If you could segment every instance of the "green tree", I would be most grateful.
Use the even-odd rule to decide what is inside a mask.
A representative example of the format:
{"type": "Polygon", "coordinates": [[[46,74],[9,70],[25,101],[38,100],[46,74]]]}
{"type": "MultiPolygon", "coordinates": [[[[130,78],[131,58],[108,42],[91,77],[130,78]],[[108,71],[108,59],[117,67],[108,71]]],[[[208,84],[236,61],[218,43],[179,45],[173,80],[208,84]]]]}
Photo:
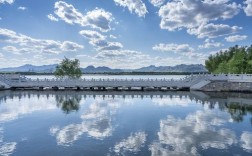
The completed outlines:
{"type": "Polygon", "coordinates": [[[82,74],[81,71],[80,67],[80,63],[78,59],[71,60],[65,57],[59,65],[57,65],[56,70],[54,73],[55,76],[61,78],[71,78],[73,79],[80,78],[82,74]]]}
{"type": "Polygon", "coordinates": [[[237,45],[235,46],[228,49],[229,50],[221,51],[219,52],[214,55],[210,55],[206,61],[205,62],[206,67],[210,73],[232,73],[236,74],[247,73],[252,73],[252,45],[249,47],[242,47],[237,45]]]}

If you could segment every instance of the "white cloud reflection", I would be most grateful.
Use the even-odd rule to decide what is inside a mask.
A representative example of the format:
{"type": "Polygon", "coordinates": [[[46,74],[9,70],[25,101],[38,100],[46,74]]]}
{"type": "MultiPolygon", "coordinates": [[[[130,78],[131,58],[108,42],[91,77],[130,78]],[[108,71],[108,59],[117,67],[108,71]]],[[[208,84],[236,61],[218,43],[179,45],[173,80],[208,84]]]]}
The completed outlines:
{"type": "Polygon", "coordinates": [[[36,96],[28,98],[29,97],[22,97],[22,100],[18,99],[19,98],[8,99],[5,103],[1,103],[0,116],[0,123],[2,123],[14,120],[18,118],[23,115],[33,113],[34,111],[49,110],[55,109],[57,108],[56,105],[51,104],[56,102],[54,98],[50,98],[46,100],[42,99],[43,97],[40,98],[38,103],[38,97],[36,96]]]}
{"type": "Polygon", "coordinates": [[[106,100],[96,99],[89,107],[80,118],[83,120],[80,124],[71,124],[61,128],[54,126],[50,128],[50,134],[56,137],[57,143],[59,145],[67,146],[71,145],[74,141],[78,140],[85,132],[87,135],[96,139],[102,140],[107,137],[111,136],[113,131],[112,122],[112,118],[116,113],[119,107],[126,102],[130,102],[116,99],[110,99],[106,100]]]}
{"type": "Polygon", "coordinates": [[[152,101],[155,105],[162,106],[181,106],[185,107],[191,104],[193,102],[188,98],[182,98],[178,97],[175,97],[171,98],[153,98],[152,101]]]}
{"type": "Polygon", "coordinates": [[[198,111],[193,114],[189,114],[184,120],[175,118],[173,116],[169,116],[165,119],[160,121],[160,130],[158,133],[158,140],[152,143],[149,148],[153,156],[156,155],[198,155],[198,150],[201,149],[206,150],[204,149],[212,148],[221,149],[225,149],[234,144],[237,143],[237,140],[234,132],[228,129],[220,128],[217,129],[216,127],[224,124],[230,121],[230,120],[224,112],[220,113],[217,113],[213,111],[198,111]]]}
{"type": "Polygon", "coordinates": [[[8,156],[10,155],[15,151],[17,143],[15,142],[4,142],[3,139],[3,129],[4,128],[0,127],[0,155],[3,156],[8,156]]]}
{"type": "Polygon", "coordinates": [[[241,141],[241,147],[245,149],[246,151],[251,152],[252,152],[252,133],[250,132],[245,131],[245,132],[242,133],[240,141],[241,141]]]}
{"type": "Polygon", "coordinates": [[[144,132],[136,132],[138,133],[131,134],[127,139],[123,139],[121,142],[117,143],[114,147],[114,152],[117,152],[115,153],[120,154],[126,152],[133,152],[135,153],[140,151],[140,148],[144,146],[144,144],[146,141],[147,134],[144,132]]]}

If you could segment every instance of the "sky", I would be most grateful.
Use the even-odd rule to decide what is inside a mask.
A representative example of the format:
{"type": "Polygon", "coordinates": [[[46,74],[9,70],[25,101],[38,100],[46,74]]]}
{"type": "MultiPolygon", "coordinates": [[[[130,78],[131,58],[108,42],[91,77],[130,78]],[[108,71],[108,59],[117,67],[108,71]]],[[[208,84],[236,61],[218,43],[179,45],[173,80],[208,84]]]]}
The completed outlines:
{"type": "Polygon", "coordinates": [[[252,0],[66,0],[62,1],[54,0],[0,0],[0,68],[20,66],[26,64],[41,65],[54,64],[58,63],[65,57],[73,59],[79,59],[82,67],[90,65],[99,66],[105,66],[113,68],[119,68],[134,69],[150,65],[161,66],[173,66],[179,64],[203,64],[209,55],[236,45],[243,46],[250,46],[252,43],[252,0]]]}

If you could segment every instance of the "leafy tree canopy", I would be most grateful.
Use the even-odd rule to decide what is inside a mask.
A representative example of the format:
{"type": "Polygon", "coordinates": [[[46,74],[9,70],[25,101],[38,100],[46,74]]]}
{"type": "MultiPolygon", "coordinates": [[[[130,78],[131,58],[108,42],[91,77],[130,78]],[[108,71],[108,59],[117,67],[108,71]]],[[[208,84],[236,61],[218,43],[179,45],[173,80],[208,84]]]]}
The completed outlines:
{"type": "Polygon", "coordinates": [[[228,50],[222,51],[219,52],[214,55],[210,55],[206,61],[205,60],[205,65],[209,72],[214,73],[229,73],[238,74],[247,73],[251,74],[252,72],[252,45],[249,47],[241,47],[236,45],[236,46],[229,48],[228,50]]]}
{"type": "Polygon", "coordinates": [[[56,77],[63,78],[71,78],[73,79],[80,78],[82,74],[81,71],[80,67],[80,63],[78,59],[71,60],[65,57],[59,65],[57,65],[56,70],[54,73],[56,77]]]}

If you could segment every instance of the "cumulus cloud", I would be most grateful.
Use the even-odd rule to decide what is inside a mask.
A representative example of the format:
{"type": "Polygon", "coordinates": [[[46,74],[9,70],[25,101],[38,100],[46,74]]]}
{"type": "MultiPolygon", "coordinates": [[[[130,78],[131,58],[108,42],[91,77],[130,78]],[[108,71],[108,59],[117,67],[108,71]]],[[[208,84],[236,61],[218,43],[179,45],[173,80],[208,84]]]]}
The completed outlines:
{"type": "Polygon", "coordinates": [[[21,55],[25,53],[30,53],[31,51],[31,49],[27,48],[17,48],[14,46],[5,46],[1,49],[5,51],[10,52],[17,55],[21,55]]]}
{"type": "Polygon", "coordinates": [[[54,16],[55,15],[50,14],[46,16],[52,21],[56,21],[56,22],[60,20],[54,16]]]}
{"type": "Polygon", "coordinates": [[[243,8],[246,15],[248,16],[252,16],[252,0],[246,0],[244,1],[245,7],[243,8]]]}
{"type": "Polygon", "coordinates": [[[110,42],[106,40],[107,36],[105,36],[95,31],[87,30],[83,30],[78,33],[83,36],[89,40],[89,44],[93,45],[96,49],[98,51],[106,51],[104,50],[108,51],[119,50],[124,47],[123,46],[121,43],[117,42],[110,42]]]}
{"type": "Polygon", "coordinates": [[[102,9],[96,8],[96,9],[89,12],[87,12],[86,16],[84,16],[83,20],[82,25],[87,26],[92,26],[90,27],[95,28],[100,29],[100,30],[105,32],[111,30],[110,24],[113,20],[114,19],[111,13],[107,12],[106,11],[102,9]]]}
{"type": "Polygon", "coordinates": [[[64,51],[75,51],[79,49],[83,49],[85,47],[83,46],[78,44],[70,41],[66,41],[62,42],[60,49],[62,49],[64,51]]]}
{"type": "Polygon", "coordinates": [[[19,5],[18,10],[23,10],[21,11],[27,10],[27,7],[21,6],[20,7],[19,5]]]}
{"type": "Polygon", "coordinates": [[[113,35],[108,36],[112,39],[117,39],[117,37],[113,35]]]}
{"type": "Polygon", "coordinates": [[[169,116],[165,119],[160,121],[160,130],[158,133],[158,140],[152,143],[149,148],[153,156],[154,155],[198,155],[199,150],[212,148],[219,149],[226,149],[231,146],[237,143],[236,136],[234,132],[228,129],[221,128],[217,127],[223,124],[229,122],[230,118],[227,117],[227,114],[223,113],[218,113],[211,111],[198,111],[194,114],[190,114],[184,119],[177,119],[172,116],[169,116]]]}
{"type": "Polygon", "coordinates": [[[160,26],[162,29],[166,29],[170,31],[174,31],[183,28],[194,28],[207,23],[210,21],[215,21],[219,19],[229,19],[238,14],[240,9],[240,5],[236,4],[235,2],[231,3],[230,4],[228,0],[203,0],[205,1],[199,0],[178,0],[174,1],[171,1],[161,7],[159,11],[159,16],[161,17],[161,21],[160,26]]]}
{"type": "Polygon", "coordinates": [[[151,4],[152,4],[156,7],[160,7],[163,3],[164,5],[165,0],[149,0],[151,4]]]}
{"type": "Polygon", "coordinates": [[[15,44],[18,45],[19,48],[12,46],[6,46],[2,49],[12,52],[17,52],[15,53],[25,52],[44,53],[49,53],[56,54],[67,51],[76,51],[85,47],[83,46],[73,42],[67,41],[62,41],[64,42],[52,40],[36,39],[30,37],[22,34],[17,33],[11,30],[0,28],[0,41],[3,42],[11,44],[15,44]]]}
{"type": "Polygon", "coordinates": [[[127,152],[131,152],[135,153],[140,151],[140,148],[144,146],[144,144],[146,141],[147,134],[144,132],[136,132],[138,133],[131,134],[127,139],[123,139],[121,142],[117,143],[114,147],[114,152],[118,154],[121,154],[127,152]]]}
{"type": "Polygon", "coordinates": [[[219,42],[214,42],[216,41],[209,39],[207,39],[205,40],[203,45],[199,45],[199,49],[205,49],[214,48],[218,48],[225,45],[223,45],[223,44],[219,42]]]}
{"type": "Polygon", "coordinates": [[[105,10],[97,8],[93,10],[86,13],[86,15],[84,15],[75,8],[74,6],[63,1],[59,1],[55,3],[55,9],[54,13],[62,20],[69,24],[78,24],[82,26],[90,26],[90,27],[98,29],[104,32],[111,30],[110,24],[114,19],[111,13],[105,11],[105,10]]]}
{"type": "Polygon", "coordinates": [[[205,54],[195,52],[194,48],[191,47],[187,44],[175,44],[173,43],[169,44],[165,44],[161,43],[159,44],[154,46],[152,49],[157,51],[170,52],[177,53],[177,54],[191,58],[197,59],[199,60],[203,60],[208,56],[205,54]]]}
{"type": "Polygon", "coordinates": [[[225,37],[225,40],[228,42],[234,42],[241,41],[247,39],[247,36],[245,35],[235,35],[231,36],[225,37]]]}
{"type": "Polygon", "coordinates": [[[240,29],[241,31],[242,27],[234,26],[230,27],[232,26],[221,24],[216,24],[211,23],[209,24],[203,25],[205,24],[198,26],[200,27],[188,29],[187,32],[192,35],[196,35],[199,38],[214,38],[218,37],[232,34],[237,33],[240,29]]]}
{"type": "Polygon", "coordinates": [[[128,9],[131,13],[133,12],[139,16],[140,17],[144,17],[146,13],[147,14],[148,12],[146,6],[143,2],[142,0],[114,0],[115,3],[117,3],[115,4],[123,7],[127,7],[128,9]]]}
{"type": "Polygon", "coordinates": [[[93,40],[105,40],[106,38],[107,37],[103,35],[96,31],[88,30],[83,30],[78,33],[88,39],[93,40]]]}
{"type": "Polygon", "coordinates": [[[108,51],[102,51],[98,53],[93,57],[93,61],[91,61],[92,64],[96,64],[96,66],[102,66],[106,65],[106,66],[114,68],[120,68],[135,69],[140,68],[144,66],[154,65],[159,66],[167,65],[167,63],[170,65],[175,65],[181,63],[188,64],[195,63],[195,59],[199,62],[203,61],[196,56],[186,56],[186,58],[190,57],[194,57],[194,61],[193,59],[187,59],[185,60],[180,57],[161,57],[149,55],[144,53],[140,51],[129,50],[125,49],[120,49],[122,50],[108,51]],[[176,62],[174,62],[174,59],[176,59],[176,62]]]}
{"type": "Polygon", "coordinates": [[[142,53],[137,51],[125,50],[120,50],[116,51],[105,51],[98,53],[95,57],[99,59],[118,59],[120,60],[127,59],[127,57],[131,59],[141,59],[141,57],[143,57],[142,59],[147,56],[142,53]]]}
{"type": "Polygon", "coordinates": [[[15,0],[0,0],[0,5],[2,3],[6,3],[10,4],[14,3],[15,0]]]}
{"type": "Polygon", "coordinates": [[[154,46],[152,49],[158,51],[168,52],[181,53],[185,53],[194,51],[194,49],[187,44],[177,44],[173,43],[169,44],[160,43],[160,44],[154,46]]]}

